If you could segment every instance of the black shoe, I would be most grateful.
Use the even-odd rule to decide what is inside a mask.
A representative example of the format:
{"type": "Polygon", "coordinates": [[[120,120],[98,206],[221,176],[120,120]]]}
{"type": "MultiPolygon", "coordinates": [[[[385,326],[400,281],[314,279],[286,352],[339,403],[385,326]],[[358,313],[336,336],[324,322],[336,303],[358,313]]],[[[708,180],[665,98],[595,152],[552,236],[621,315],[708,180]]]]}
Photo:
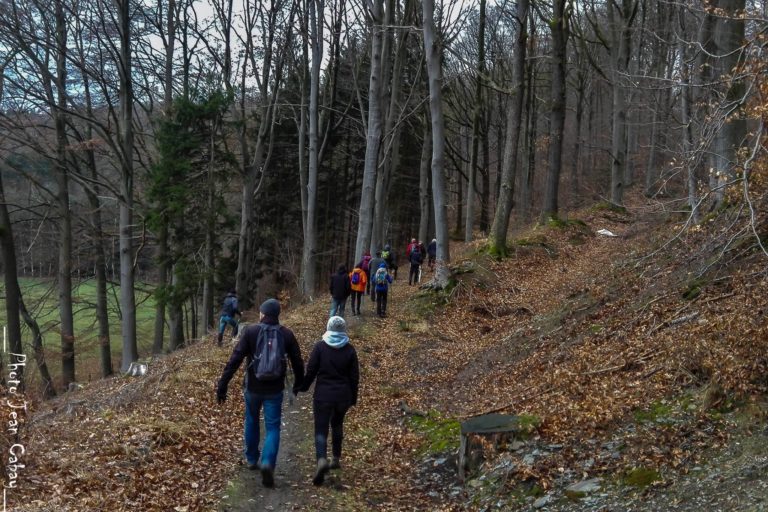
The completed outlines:
{"type": "Polygon", "coordinates": [[[270,488],[274,488],[274,469],[267,465],[261,465],[260,468],[262,479],[262,483],[264,487],[270,488]]]}
{"type": "Polygon", "coordinates": [[[317,486],[319,486],[323,484],[325,476],[329,470],[330,467],[326,458],[320,458],[317,462],[317,466],[315,474],[312,483],[317,486]]]}
{"type": "Polygon", "coordinates": [[[250,470],[255,470],[260,469],[260,467],[258,463],[247,463],[247,468],[250,470]]]}
{"type": "Polygon", "coordinates": [[[328,469],[335,470],[341,469],[340,460],[339,458],[335,457],[334,457],[331,462],[328,469]]]}

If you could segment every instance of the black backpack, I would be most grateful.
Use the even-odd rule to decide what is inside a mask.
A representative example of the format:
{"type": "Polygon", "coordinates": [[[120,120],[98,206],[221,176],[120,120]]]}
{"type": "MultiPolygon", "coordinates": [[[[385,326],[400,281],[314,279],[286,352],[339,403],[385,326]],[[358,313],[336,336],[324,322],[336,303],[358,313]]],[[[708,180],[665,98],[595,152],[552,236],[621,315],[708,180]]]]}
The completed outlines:
{"type": "Polygon", "coordinates": [[[260,381],[277,380],[282,379],[286,373],[286,356],[285,341],[279,324],[271,325],[261,323],[256,343],[256,349],[252,360],[248,367],[248,374],[256,379],[260,381]]]}

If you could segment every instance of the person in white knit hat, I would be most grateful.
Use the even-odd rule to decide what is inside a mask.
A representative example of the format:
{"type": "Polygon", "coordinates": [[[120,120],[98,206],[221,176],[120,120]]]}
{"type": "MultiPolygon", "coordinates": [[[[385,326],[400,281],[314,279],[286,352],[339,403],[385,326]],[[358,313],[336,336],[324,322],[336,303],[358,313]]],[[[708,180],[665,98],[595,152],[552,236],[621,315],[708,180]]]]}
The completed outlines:
{"type": "Polygon", "coordinates": [[[333,316],[328,320],[326,332],[322,335],[322,340],[316,343],[310,355],[307,365],[305,378],[299,391],[307,391],[312,383],[316,380],[314,392],[313,409],[317,466],[313,481],[314,485],[322,485],[326,474],[331,469],[340,469],[341,463],[344,418],[349,408],[357,404],[359,381],[359,364],[355,348],[351,345],[346,329],[346,322],[341,316],[333,316]],[[333,459],[329,462],[327,452],[329,425],[331,430],[333,459]]]}

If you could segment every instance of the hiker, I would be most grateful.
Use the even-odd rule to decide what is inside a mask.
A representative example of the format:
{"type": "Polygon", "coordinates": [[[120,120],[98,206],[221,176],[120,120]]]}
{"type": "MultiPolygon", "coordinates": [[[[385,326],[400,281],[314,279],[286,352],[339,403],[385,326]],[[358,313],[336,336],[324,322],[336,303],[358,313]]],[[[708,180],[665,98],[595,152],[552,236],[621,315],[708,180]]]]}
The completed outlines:
{"type": "Polygon", "coordinates": [[[376,307],[377,315],[382,318],[386,317],[387,300],[389,284],[393,281],[392,276],[388,273],[386,263],[381,263],[374,276],[374,280],[376,297],[376,307]]]}
{"type": "Polygon", "coordinates": [[[347,299],[351,292],[350,280],[345,265],[340,265],[337,270],[336,274],[332,275],[330,279],[329,290],[332,298],[330,312],[329,316],[343,316],[347,299]]]}
{"type": "Polygon", "coordinates": [[[426,254],[426,249],[424,244],[420,239],[418,242],[418,247],[420,252],[422,256],[422,260],[425,258],[426,254]]]}
{"type": "Polygon", "coordinates": [[[410,255],[414,248],[418,246],[417,242],[415,238],[412,238],[409,243],[406,250],[406,257],[410,259],[410,255]]]}
{"type": "Polygon", "coordinates": [[[349,279],[351,288],[352,306],[352,316],[361,314],[360,309],[362,301],[362,297],[366,290],[368,282],[366,273],[358,263],[349,275],[349,279]]]}
{"type": "Polygon", "coordinates": [[[410,254],[409,261],[410,261],[409,282],[409,286],[413,284],[418,284],[420,277],[420,266],[423,261],[423,257],[421,252],[418,246],[413,248],[410,254]]]}
{"type": "Polygon", "coordinates": [[[382,257],[386,263],[388,271],[393,275],[394,279],[398,278],[397,277],[397,273],[398,267],[396,261],[396,256],[392,250],[390,245],[386,244],[382,253],[382,257]]]}
{"type": "Polygon", "coordinates": [[[427,248],[428,261],[428,265],[430,270],[434,270],[435,262],[436,258],[437,244],[437,240],[433,239],[427,248]]]}
{"type": "Polygon", "coordinates": [[[374,284],[374,278],[375,274],[379,267],[382,263],[386,264],[385,260],[381,256],[381,251],[375,251],[375,257],[370,260],[369,265],[369,272],[368,279],[371,284],[370,288],[370,292],[372,304],[376,304],[376,288],[374,284]]]}
{"type": "Polygon", "coordinates": [[[241,316],[236,291],[233,289],[228,292],[223,301],[219,322],[219,327],[217,341],[217,346],[222,346],[223,336],[227,326],[228,325],[232,326],[234,338],[237,334],[239,320],[235,316],[241,316]]]}
{"type": "Polygon", "coordinates": [[[344,417],[350,407],[357,404],[359,377],[359,366],[357,354],[346,332],[346,321],[337,315],[328,319],[326,331],[321,338],[314,346],[307,364],[306,377],[300,391],[307,391],[312,383],[316,379],[313,398],[313,409],[317,468],[312,482],[316,485],[321,485],[329,469],[340,469],[341,465],[344,417]],[[329,462],[327,452],[329,425],[331,432],[333,459],[329,462]]]}
{"type": "MultiPolygon", "coordinates": [[[[370,251],[365,251],[365,252],[358,266],[362,269],[366,276],[370,276],[370,262],[372,258],[370,251]]],[[[366,279],[366,286],[365,293],[368,294],[370,293],[370,279],[366,279]]]]}
{"type": "Polygon", "coordinates": [[[217,400],[220,405],[226,400],[228,384],[244,359],[247,359],[244,383],[245,415],[244,426],[244,455],[248,469],[260,469],[264,487],[274,487],[274,472],[279,446],[284,384],[287,371],[286,355],[290,362],[295,378],[293,389],[294,394],[302,387],[304,376],[304,366],[299,345],[292,331],[279,323],[280,303],[275,299],[269,299],[260,305],[260,323],[248,327],[241,337],[223,371],[217,387],[217,400]],[[261,455],[259,451],[260,415],[262,407],[264,411],[265,435],[261,455]]]}

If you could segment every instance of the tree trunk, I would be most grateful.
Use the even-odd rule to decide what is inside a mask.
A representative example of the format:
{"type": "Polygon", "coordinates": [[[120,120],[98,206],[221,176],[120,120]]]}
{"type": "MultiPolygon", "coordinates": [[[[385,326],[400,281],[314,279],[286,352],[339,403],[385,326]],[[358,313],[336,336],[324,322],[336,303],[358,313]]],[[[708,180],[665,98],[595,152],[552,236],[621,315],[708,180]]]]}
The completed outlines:
{"type": "Polygon", "coordinates": [[[525,90],[524,72],[527,44],[527,22],[528,0],[519,0],[517,4],[515,49],[512,65],[512,82],[514,90],[514,97],[508,102],[506,139],[504,145],[504,152],[500,191],[493,223],[491,229],[489,244],[489,252],[504,257],[507,253],[507,234],[511,212],[513,205],[518,151],[523,108],[523,98],[525,90]]]}
{"type": "Polygon", "coordinates": [[[472,136],[468,183],[467,205],[464,242],[470,242],[473,238],[473,229],[475,206],[475,187],[478,162],[479,145],[482,131],[481,120],[483,113],[483,79],[485,72],[485,35],[486,13],[486,0],[480,0],[479,12],[478,53],[478,60],[475,93],[475,101],[472,124],[472,136]]]}
{"type": "Polygon", "coordinates": [[[542,217],[545,221],[558,215],[558,195],[562,156],[563,133],[566,113],[566,80],[565,66],[566,50],[568,35],[568,24],[567,13],[565,12],[566,0],[554,0],[553,19],[550,23],[552,38],[552,70],[550,128],[550,137],[548,153],[548,170],[542,217]]]}
{"type": "MultiPolygon", "coordinates": [[[[154,329],[152,351],[154,355],[162,354],[163,350],[165,327],[165,288],[167,287],[170,261],[168,243],[168,227],[162,205],[161,208],[161,224],[159,228],[157,249],[158,279],[157,287],[162,293],[156,295],[154,329]]],[[[166,36],[167,44],[165,50],[164,89],[164,103],[163,107],[167,116],[172,113],[173,93],[173,62],[176,37],[176,29],[175,25],[176,17],[176,0],[169,0],[166,15],[166,36]]],[[[187,92],[185,87],[185,98],[187,92]]]]}
{"type": "MultiPolygon", "coordinates": [[[[101,369],[102,377],[107,377],[113,374],[107,294],[107,280],[104,247],[104,235],[102,226],[98,184],[93,191],[86,187],[86,194],[92,211],[90,229],[93,240],[93,250],[96,284],[96,314],[98,325],[98,339],[100,350],[101,369]]],[[[92,150],[88,150],[88,165],[91,170],[92,181],[96,184],[98,178],[96,170],[95,156],[92,150]]],[[[88,129],[88,138],[90,138],[90,129],[88,129]]]]}
{"type": "Polygon", "coordinates": [[[70,209],[69,186],[69,166],[67,160],[66,101],[67,67],[67,30],[63,4],[61,0],[56,0],[55,5],[56,39],[56,86],[57,92],[56,105],[52,108],[54,117],[56,136],[56,160],[57,204],[59,219],[58,284],[62,370],[62,385],[66,388],[70,383],[75,381],[74,324],[72,294],[72,214],[70,209]]]}
{"type": "Polygon", "coordinates": [[[312,52],[312,59],[310,71],[310,87],[308,121],[309,119],[308,150],[307,215],[304,237],[304,243],[302,257],[302,267],[301,288],[304,296],[312,298],[316,290],[317,264],[316,260],[317,244],[317,204],[319,161],[318,157],[319,145],[318,112],[320,69],[323,51],[324,0],[309,0],[309,17],[310,41],[312,52]]]}
{"type": "Polygon", "coordinates": [[[628,69],[629,64],[631,37],[630,29],[636,12],[637,6],[635,0],[622,0],[618,15],[616,11],[618,6],[613,3],[608,3],[608,12],[610,29],[612,34],[611,56],[612,116],[611,177],[611,202],[616,205],[622,205],[624,190],[627,185],[625,178],[627,151],[627,91],[622,85],[628,69]]]}
{"type": "Polygon", "coordinates": [[[122,135],[120,148],[122,152],[120,160],[121,165],[120,188],[119,225],[120,237],[119,243],[120,261],[120,291],[122,318],[122,357],[121,370],[126,373],[131,363],[138,359],[138,352],[136,334],[136,308],[134,284],[135,280],[133,245],[133,177],[133,151],[134,147],[133,120],[133,98],[131,38],[131,17],[129,0],[116,0],[118,4],[120,47],[120,62],[118,66],[120,113],[122,135]]]}
{"type": "Polygon", "coordinates": [[[432,187],[437,246],[437,264],[434,281],[437,287],[443,288],[448,284],[449,274],[448,266],[450,259],[447,206],[445,195],[445,184],[444,167],[445,149],[444,120],[442,106],[442,77],[441,54],[436,32],[434,18],[434,0],[423,0],[424,43],[425,49],[429,87],[429,101],[432,126],[432,187]]]}
{"type": "Polygon", "coordinates": [[[371,68],[369,86],[369,102],[366,145],[363,179],[358,221],[358,230],[355,249],[355,256],[354,261],[359,261],[362,257],[363,251],[370,248],[373,253],[376,249],[371,246],[374,198],[378,159],[382,128],[381,89],[381,69],[383,34],[383,0],[372,0],[371,21],[372,38],[371,47],[371,68]]]}
{"type": "Polygon", "coordinates": [[[722,125],[715,135],[713,153],[713,173],[717,178],[714,193],[713,209],[717,207],[724,201],[726,184],[735,176],[734,168],[737,164],[738,150],[743,144],[747,131],[746,119],[737,114],[742,108],[745,90],[745,83],[734,71],[739,65],[743,54],[737,50],[744,43],[745,23],[743,15],[745,7],[745,0],[721,0],[717,3],[723,15],[717,17],[713,35],[714,51],[716,58],[713,67],[714,75],[725,81],[725,91],[723,91],[718,116],[722,125]]]}
{"type": "MultiPolygon", "coordinates": [[[[215,116],[211,121],[210,148],[210,154],[207,185],[207,218],[204,247],[204,262],[202,308],[200,316],[201,333],[205,336],[214,325],[214,291],[215,263],[214,248],[216,236],[216,210],[215,201],[216,197],[215,158],[215,136],[218,130],[218,120],[215,116]]],[[[193,334],[193,339],[198,337],[193,334]]]]}
{"type": "MultiPolygon", "coordinates": [[[[532,192],[536,160],[536,143],[538,131],[538,104],[535,92],[536,74],[536,66],[532,59],[526,64],[526,100],[527,104],[526,111],[526,150],[525,154],[527,158],[523,167],[523,173],[520,180],[521,184],[520,201],[522,208],[523,217],[526,221],[531,219],[533,203],[533,192],[532,192]]],[[[529,43],[527,51],[533,54],[536,37],[536,24],[534,16],[529,16],[529,43]]]]}
{"type": "Polygon", "coordinates": [[[174,265],[172,269],[171,286],[172,291],[171,298],[169,302],[169,347],[170,351],[174,351],[184,346],[185,339],[184,326],[183,295],[179,289],[179,282],[178,273],[181,271],[174,265]]]}
{"type": "MultiPolygon", "coordinates": [[[[2,173],[0,170],[0,248],[2,252],[3,273],[5,292],[5,308],[8,338],[10,342],[11,360],[14,354],[23,355],[24,351],[21,335],[20,304],[21,293],[18,280],[16,254],[12,226],[4,191],[2,179],[2,173]]],[[[24,366],[20,366],[17,370],[18,389],[23,392],[24,388],[24,366]]],[[[0,101],[3,94],[3,73],[4,69],[0,68],[0,101]]]]}
{"type": "Polygon", "coordinates": [[[419,181],[419,202],[420,206],[419,239],[426,242],[428,235],[430,212],[429,172],[431,163],[432,143],[428,111],[426,110],[424,118],[424,132],[420,162],[419,181]]]}
{"type": "MultiPolygon", "coordinates": [[[[696,167],[694,155],[692,154],[693,142],[691,119],[691,94],[689,76],[689,62],[684,38],[680,38],[678,44],[679,60],[685,64],[680,67],[681,79],[681,85],[680,104],[683,139],[682,144],[682,150],[683,156],[682,160],[686,173],[686,182],[688,193],[688,204],[691,210],[691,215],[694,222],[698,222],[698,203],[696,187],[695,168],[696,167]]],[[[682,27],[682,33],[685,34],[685,27],[682,27]]],[[[681,23],[683,23],[683,16],[680,16],[681,23]]]]}
{"type": "Polygon", "coordinates": [[[47,367],[45,359],[45,353],[43,345],[43,339],[41,331],[37,322],[30,314],[27,309],[21,296],[19,299],[19,310],[26,323],[33,335],[33,350],[35,354],[36,365],[41,375],[42,387],[42,393],[45,398],[52,398],[56,396],[54,384],[47,367]]]}

